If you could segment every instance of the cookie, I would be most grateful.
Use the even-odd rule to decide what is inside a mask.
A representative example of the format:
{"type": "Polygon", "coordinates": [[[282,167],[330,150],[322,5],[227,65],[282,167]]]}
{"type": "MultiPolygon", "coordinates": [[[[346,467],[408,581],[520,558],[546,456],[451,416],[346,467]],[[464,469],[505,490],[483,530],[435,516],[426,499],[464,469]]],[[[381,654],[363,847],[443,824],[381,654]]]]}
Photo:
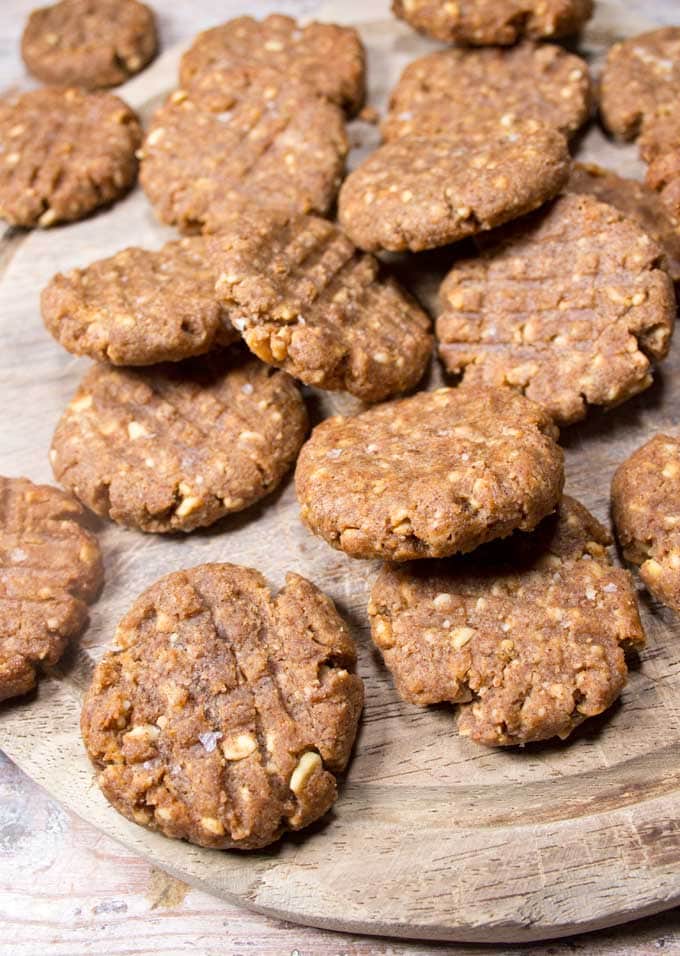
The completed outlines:
{"type": "Polygon", "coordinates": [[[474,50],[457,48],[435,52],[414,61],[407,66],[391,95],[389,113],[382,126],[383,137],[387,142],[409,135],[445,135],[453,138],[478,133],[487,125],[496,125],[500,117],[540,121],[570,137],[588,120],[591,104],[591,87],[588,67],[585,61],[555,45],[524,42],[510,49],[493,48],[474,50]]]}
{"type": "Polygon", "coordinates": [[[622,177],[611,171],[592,164],[574,163],[566,188],[568,192],[588,194],[616,208],[628,218],[633,220],[654,240],[661,246],[664,254],[663,266],[675,282],[680,281],[680,234],[678,222],[672,218],[659,198],[652,190],[639,181],[622,177]]]}
{"type": "Polygon", "coordinates": [[[470,44],[474,46],[495,45],[512,45],[525,36],[534,39],[568,36],[578,32],[593,14],[593,0],[463,0],[453,3],[436,0],[393,0],[392,9],[395,15],[423,34],[448,43],[470,44]]]}
{"type": "Polygon", "coordinates": [[[448,372],[463,376],[465,384],[510,386],[543,405],[559,424],[570,424],[585,417],[588,405],[614,406],[652,385],[652,360],[662,359],[668,352],[676,311],[673,282],[663,268],[663,250],[633,220],[625,218],[616,209],[587,195],[565,195],[531,217],[512,225],[482,244],[480,256],[458,261],[440,288],[441,311],[436,326],[440,356],[448,372]]]}
{"type": "Polygon", "coordinates": [[[488,545],[469,558],[383,568],[373,587],[369,609],[373,638],[405,701],[421,706],[447,702],[460,704],[459,733],[487,746],[507,746],[567,736],[586,719],[604,712],[619,695],[628,678],[624,650],[643,646],[644,639],[630,574],[611,565],[605,548],[611,543],[608,533],[581,504],[565,496],[556,515],[550,516],[531,534],[515,534],[506,541],[488,545]]]}
{"type": "Polygon", "coordinates": [[[565,138],[551,128],[533,121],[503,125],[502,121],[482,134],[471,133],[452,138],[441,136],[414,136],[385,144],[368,157],[344,182],[339,197],[339,221],[351,239],[364,250],[419,251],[445,245],[490,229],[535,209],[558,192],[569,176],[570,160],[565,138]]]}
{"type": "Polygon", "coordinates": [[[640,577],[655,597],[680,613],[680,439],[666,434],[657,434],[618,467],[612,483],[612,510],[617,536],[627,560],[640,567],[640,577]]]}
{"type": "Polygon", "coordinates": [[[344,389],[366,401],[377,401],[414,387],[422,376],[433,350],[429,318],[392,278],[384,275],[376,258],[360,253],[337,226],[320,218],[303,216],[290,219],[276,228],[260,218],[242,219],[238,227],[210,239],[209,249],[218,279],[215,290],[226,312],[238,317],[234,320],[250,349],[265,362],[284,369],[301,381],[325,389],[344,389]]]}
{"type": "Polygon", "coordinates": [[[213,523],[228,513],[240,511],[265,496],[279,484],[294,461],[307,431],[307,418],[303,401],[291,378],[233,350],[173,365],[161,365],[139,370],[95,366],[86,375],[56,429],[50,455],[55,477],[91,510],[114,521],[149,532],[187,532],[213,523]]]}
{"type": "Polygon", "coordinates": [[[169,242],[156,252],[133,247],[125,249],[110,258],[97,261],[85,268],[54,276],[40,296],[44,323],[54,338],[70,352],[118,365],[135,366],[178,360],[205,353],[216,345],[226,345],[238,339],[238,334],[229,321],[227,312],[219,305],[214,292],[215,276],[206,258],[206,240],[200,236],[169,242]]]}
{"type": "Polygon", "coordinates": [[[302,26],[289,16],[273,14],[260,21],[244,15],[199,34],[182,58],[180,66],[180,86],[190,88],[196,79],[212,72],[246,64],[252,64],[274,68],[290,79],[304,82],[317,93],[354,115],[361,109],[365,95],[365,56],[362,41],[354,28],[316,22],[302,26]]]}
{"type": "Polygon", "coordinates": [[[341,109],[315,95],[310,88],[271,69],[247,67],[221,71],[190,93],[176,90],[155,115],[142,149],[140,180],[160,219],[186,232],[216,232],[236,218],[246,208],[259,206],[284,210],[287,214],[312,212],[327,213],[334,202],[341,180],[348,143],[341,109]]]}
{"type": "Polygon", "coordinates": [[[0,216],[12,225],[28,227],[38,226],[45,227],[82,218],[97,208],[110,203],[124,194],[134,182],[137,171],[135,152],[141,141],[141,129],[135,113],[119,98],[109,93],[86,92],[78,89],[42,88],[16,96],[0,98],[0,150],[4,156],[0,168],[0,216]]]}
{"type": "Polygon", "coordinates": [[[607,129],[620,138],[633,139],[643,130],[646,123],[659,110],[674,110],[680,95],[680,26],[662,28],[630,38],[611,47],[608,53],[600,84],[600,114],[607,129]]]}
{"type": "Polygon", "coordinates": [[[112,87],[123,83],[146,66],[156,54],[158,42],[154,15],[149,7],[135,0],[63,0],[53,5],[34,10],[30,15],[22,37],[22,56],[29,71],[45,84],[72,85],[87,89],[112,87]]]}
{"type": "Polygon", "coordinates": [[[275,597],[258,571],[229,564],[206,564],[162,577],[138,598],[117,629],[116,644],[99,664],[84,702],[81,720],[82,735],[105,796],[123,816],[166,835],[206,847],[250,849],[265,846],[279,838],[285,829],[299,830],[325,814],[337,797],[335,774],[347,765],[363,701],[363,684],[355,672],[355,646],[332,601],[304,578],[290,573],[285,586],[275,597]]]}
{"type": "Polygon", "coordinates": [[[649,188],[658,194],[667,214],[674,220],[680,218],[680,126],[676,107],[665,111],[660,111],[646,119],[643,131],[638,141],[641,158],[648,164],[646,183],[649,188]]]}
{"type": "Polygon", "coordinates": [[[41,668],[57,664],[70,640],[82,630],[87,620],[87,603],[94,599],[103,579],[101,555],[96,538],[82,526],[84,511],[70,495],[48,485],[36,485],[24,478],[0,477],[0,701],[28,692],[35,686],[41,668]]]}
{"type": "Polygon", "coordinates": [[[541,407],[508,390],[483,388],[443,389],[375,407],[352,418],[332,417],[318,425],[300,453],[296,473],[296,487],[303,523],[333,546],[357,558],[381,557],[396,561],[449,555],[469,551],[490,540],[506,536],[516,529],[531,530],[559,502],[563,480],[563,454],[556,444],[557,430],[541,407]]]}

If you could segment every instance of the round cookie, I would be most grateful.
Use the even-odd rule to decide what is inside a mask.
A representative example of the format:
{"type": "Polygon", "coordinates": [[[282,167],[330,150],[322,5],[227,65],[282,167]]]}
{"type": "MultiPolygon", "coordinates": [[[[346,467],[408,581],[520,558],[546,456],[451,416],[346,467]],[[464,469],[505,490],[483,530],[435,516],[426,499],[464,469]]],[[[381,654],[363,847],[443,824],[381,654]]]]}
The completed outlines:
{"type": "Polygon", "coordinates": [[[680,95],[680,26],[672,26],[659,29],[630,38],[611,47],[608,53],[600,84],[600,111],[604,124],[611,133],[623,139],[634,139],[658,110],[674,110],[680,95]]]}
{"type": "Polygon", "coordinates": [[[47,485],[36,485],[24,478],[0,477],[0,701],[25,693],[34,687],[41,668],[57,664],[71,638],[81,631],[87,620],[87,603],[95,598],[103,577],[101,554],[96,538],[82,526],[85,511],[69,494],[47,485]]]}
{"type": "Polygon", "coordinates": [[[359,558],[381,557],[396,561],[443,556],[470,551],[489,540],[504,537],[516,529],[531,530],[559,502],[563,481],[563,455],[556,443],[557,430],[542,408],[507,389],[469,388],[441,389],[375,407],[353,418],[333,417],[318,425],[300,453],[295,478],[303,523],[333,546],[359,558]]]}
{"type": "Polygon", "coordinates": [[[462,376],[465,384],[509,385],[542,404],[559,424],[570,424],[585,417],[588,405],[615,406],[652,384],[651,360],[663,358],[668,352],[676,311],[673,282],[661,266],[664,252],[633,220],[624,218],[617,210],[587,195],[565,195],[533,216],[510,226],[483,244],[479,257],[459,260],[441,285],[440,294],[442,309],[435,325],[441,359],[449,372],[462,376]]]}
{"type": "Polygon", "coordinates": [[[676,108],[666,111],[659,111],[645,121],[644,129],[638,141],[641,158],[648,164],[646,183],[649,188],[657,193],[667,213],[676,221],[680,216],[680,126],[676,108]]]}
{"type": "Polygon", "coordinates": [[[242,510],[274,490],[292,465],[306,434],[307,418],[303,400],[291,378],[233,350],[175,364],[155,366],[144,370],[116,369],[98,364],[87,373],[56,429],[50,457],[56,478],[90,509],[117,522],[149,532],[185,532],[211,524],[228,513],[242,510]]]}
{"type": "Polygon", "coordinates": [[[156,113],[143,146],[140,180],[160,219],[184,232],[216,232],[234,220],[246,208],[261,206],[292,213],[329,212],[340,184],[348,143],[341,109],[315,95],[310,88],[272,69],[243,67],[216,73],[190,93],[177,90],[156,113]]]}
{"type": "Polygon", "coordinates": [[[250,349],[264,361],[282,368],[307,384],[327,389],[344,389],[366,401],[377,401],[414,387],[422,376],[432,353],[431,322],[417,304],[392,278],[384,275],[376,258],[360,253],[337,226],[318,217],[300,216],[273,227],[263,218],[242,219],[237,227],[211,239],[209,247],[217,280],[216,293],[226,312],[238,317],[234,320],[250,349]]]}
{"type": "Polygon", "coordinates": [[[581,504],[565,496],[556,515],[548,517],[531,535],[515,534],[506,541],[486,546],[469,558],[384,568],[374,584],[369,609],[372,634],[404,700],[422,706],[443,702],[460,703],[459,732],[486,746],[520,745],[557,736],[564,739],[587,718],[603,713],[616,699],[628,679],[624,650],[644,646],[644,636],[629,572],[611,566],[606,551],[610,535],[581,504]]]}
{"type": "Polygon", "coordinates": [[[410,135],[445,135],[452,138],[469,134],[477,134],[488,124],[495,125],[501,117],[540,121],[570,137],[585,123],[590,113],[591,87],[588,66],[584,60],[554,45],[526,42],[510,49],[491,48],[474,50],[459,48],[437,51],[414,61],[407,66],[391,95],[389,113],[382,126],[383,137],[387,142],[410,135]]]}
{"type": "Polygon", "coordinates": [[[75,89],[42,88],[19,95],[0,98],[0,147],[4,156],[0,168],[0,217],[17,227],[50,226],[59,222],[76,220],[122,196],[134,182],[137,171],[135,152],[141,141],[141,129],[135,113],[119,98],[109,93],[90,93],[75,89]]]}
{"type": "Polygon", "coordinates": [[[535,39],[568,36],[578,32],[593,13],[593,0],[463,0],[453,3],[440,0],[393,0],[392,7],[394,14],[420,32],[444,42],[477,45],[510,45],[525,37],[535,39]]]}
{"type": "Polygon", "coordinates": [[[157,36],[154,14],[148,6],[135,0],[63,0],[53,5],[34,10],[30,15],[22,37],[22,56],[29,71],[45,84],[72,85],[87,89],[111,87],[124,83],[152,60],[157,50],[157,36]]]}
{"type": "Polygon", "coordinates": [[[611,171],[592,164],[575,163],[566,186],[568,192],[590,195],[616,208],[626,217],[633,220],[655,241],[660,245],[664,253],[663,266],[675,282],[680,281],[680,233],[677,222],[673,219],[658,196],[649,188],[639,181],[622,177],[611,171]]]}
{"type": "Polygon", "coordinates": [[[227,312],[220,306],[214,292],[215,276],[206,258],[206,240],[199,236],[169,242],[156,252],[134,247],[125,249],[110,258],[99,260],[86,267],[54,276],[41,294],[42,316],[47,329],[68,351],[117,365],[147,365],[167,361],[176,361],[207,352],[216,345],[227,345],[238,339],[238,334],[229,321],[227,312]]]}
{"type": "Polygon", "coordinates": [[[500,122],[482,134],[469,133],[453,139],[442,136],[404,138],[382,146],[349,175],[341,189],[338,206],[339,221],[351,239],[364,250],[419,251],[449,244],[528,213],[557,194],[569,175],[570,159],[564,136],[549,127],[530,120],[527,124],[500,122]]]}
{"type": "Polygon", "coordinates": [[[301,27],[293,18],[279,14],[273,14],[260,21],[248,16],[239,17],[199,34],[182,58],[180,66],[180,85],[188,89],[197,79],[213,72],[247,64],[266,66],[276,69],[292,80],[304,82],[320,95],[335,103],[352,115],[360,111],[365,95],[365,56],[362,42],[356,29],[333,24],[313,22],[301,27]]]}
{"type": "Polygon", "coordinates": [[[304,578],[290,573],[285,586],[275,597],[258,571],[228,564],[206,564],[162,577],[138,598],[117,629],[116,644],[98,666],[83,705],[81,728],[88,754],[98,771],[98,783],[113,806],[131,820],[167,835],[206,847],[250,849],[269,845],[288,829],[299,830],[324,815],[338,796],[334,774],[344,769],[349,758],[363,701],[363,684],[355,672],[355,646],[332,601],[304,578]]]}
{"type": "Polygon", "coordinates": [[[617,534],[626,559],[640,567],[640,576],[654,596],[676,611],[680,612],[680,441],[677,437],[658,433],[618,467],[612,483],[612,511],[617,534]]]}

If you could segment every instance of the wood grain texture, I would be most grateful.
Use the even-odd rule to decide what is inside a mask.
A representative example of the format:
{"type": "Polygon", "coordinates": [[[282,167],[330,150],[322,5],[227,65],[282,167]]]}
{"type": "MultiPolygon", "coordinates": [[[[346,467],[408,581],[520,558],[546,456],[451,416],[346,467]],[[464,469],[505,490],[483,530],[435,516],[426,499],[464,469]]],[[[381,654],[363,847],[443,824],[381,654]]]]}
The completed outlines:
{"type": "MultiPolygon", "coordinates": [[[[645,618],[650,644],[617,709],[582,729],[572,743],[528,748],[523,752],[487,752],[456,736],[450,708],[421,711],[400,702],[368,639],[364,605],[375,566],[346,559],[306,533],[299,524],[291,485],[253,511],[183,541],[152,538],[102,525],[108,584],[81,644],[34,696],[0,711],[0,744],[38,781],[86,819],[136,851],[192,883],[264,911],[308,923],[372,933],[481,941],[542,938],[612,923],[668,907],[680,898],[680,796],[676,755],[679,737],[677,623],[672,614],[645,601],[645,618]],[[136,594],[161,573],[205,560],[234,560],[258,567],[277,585],[289,568],[302,572],[331,594],[352,621],[360,646],[360,669],[367,682],[367,706],[356,755],[334,814],[308,834],[287,839],[271,851],[247,856],[213,853],[163,839],[122,820],[99,795],[77,735],[79,698],[116,622],[136,594]]],[[[170,232],[159,228],[138,191],[112,209],[75,226],[18,238],[0,285],[0,320],[5,348],[0,356],[5,411],[0,452],[0,471],[49,481],[46,451],[57,418],[87,364],[63,354],[42,329],[37,308],[38,291],[55,270],[80,265],[132,242],[156,247],[170,232]]],[[[680,406],[678,345],[653,390],[608,415],[599,414],[565,433],[570,490],[606,519],[609,477],[616,464],[650,432],[673,423],[680,406]]],[[[377,21],[363,30],[371,52],[372,100],[380,106],[402,64],[429,46],[392,21],[377,21]]],[[[646,25],[630,4],[603,3],[587,39],[591,50],[646,25]]],[[[177,58],[172,53],[125,89],[129,101],[147,111],[170,85],[177,58]]],[[[613,147],[594,130],[583,142],[582,152],[623,172],[636,171],[635,150],[613,147]]],[[[420,258],[417,286],[426,300],[452,256],[449,251],[420,258]]],[[[316,396],[311,403],[318,414],[354,407],[349,399],[316,396]]],[[[375,131],[356,123],[352,136],[368,147],[375,139],[375,131]]],[[[344,3],[338,19],[352,19],[359,5],[344,3]]]]}

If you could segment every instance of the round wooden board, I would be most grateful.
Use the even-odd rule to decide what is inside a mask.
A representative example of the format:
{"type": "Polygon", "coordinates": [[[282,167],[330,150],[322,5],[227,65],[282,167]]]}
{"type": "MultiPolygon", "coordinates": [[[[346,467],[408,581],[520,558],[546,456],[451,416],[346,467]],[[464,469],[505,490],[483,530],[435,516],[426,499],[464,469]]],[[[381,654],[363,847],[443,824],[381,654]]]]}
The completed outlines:
{"type": "MultiPolygon", "coordinates": [[[[640,595],[649,644],[619,703],[603,719],[588,722],[570,741],[503,752],[483,749],[456,735],[453,708],[416,709],[400,701],[369,639],[365,608],[375,565],[345,558],[302,529],[291,482],[259,507],[187,539],[147,536],[108,525],[98,525],[106,560],[106,588],[91,613],[91,626],[71,654],[33,696],[0,708],[0,747],[53,795],[103,831],[186,881],[255,909],[301,923],[354,932],[445,940],[512,941],[554,937],[622,922],[675,905],[680,899],[680,628],[674,615],[640,595]],[[259,568],[279,587],[287,570],[299,571],[331,594],[353,625],[367,690],[366,708],[354,758],[332,815],[310,831],[286,838],[269,851],[249,854],[208,851],[166,839],[127,822],[110,808],[95,785],[78,733],[80,697],[116,623],[136,595],[162,573],[207,561],[234,561],[259,568]]],[[[0,472],[51,481],[47,452],[55,423],[87,364],[62,352],[41,327],[38,292],[55,271],[86,263],[130,244],[159,246],[171,233],[159,226],[139,189],[115,207],[87,221],[52,231],[6,235],[2,249],[0,295],[2,410],[0,472]]],[[[680,342],[676,342],[651,390],[609,414],[594,413],[587,422],[564,432],[570,490],[606,521],[610,477],[615,466],[651,433],[672,425],[680,412],[680,342]]],[[[429,44],[389,18],[385,9],[377,20],[360,26],[369,50],[372,102],[380,107],[405,62],[428,49],[429,44]]],[[[625,0],[602,2],[583,44],[592,57],[618,35],[630,34],[647,26],[625,0]]],[[[122,92],[145,116],[173,84],[179,51],[171,51],[122,92]]],[[[579,153],[627,173],[639,173],[634,149],[613,146],[594,129],[584,139],[579,153]]],[[[452,260],[451,249],[413,259],[405,272],[428,305],[439,278],[452,260]]],[[[355,407],[347,397],[309,394],[314,416],[355,407]]],[[[325,10],[325,19],[361,20],[359,2],[325,10]]],[[[351,135],[366,148],[377,142],[376,129],[355,122],[351,135]]]]}

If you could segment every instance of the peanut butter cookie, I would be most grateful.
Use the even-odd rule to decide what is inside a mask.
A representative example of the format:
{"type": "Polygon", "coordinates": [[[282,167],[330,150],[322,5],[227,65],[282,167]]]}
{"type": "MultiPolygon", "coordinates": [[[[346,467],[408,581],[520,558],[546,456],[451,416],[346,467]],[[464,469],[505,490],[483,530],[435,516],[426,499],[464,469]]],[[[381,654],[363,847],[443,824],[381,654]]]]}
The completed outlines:
{"type": "Polygon", "coordinates": [[[664,253],[663,266],[675,282],[680,281],[680,224],[672,217],[659,197],[648,187],[636,180],[622,177],[611,171],[595,165],[574,163],[566,188],[568,192],[591,195],[617,209],[626,217],[633,220],[654,240],[660,245],[664,253]]]}
{"type": "Polygon", "coordinates": [[[652,360],[662,359],[668,353],[676,309],[673,281],[663,268],[663,250],[636,224],[612,207],[586,195],[565,195],[554,204],[481,243],[481,254],[473,259],[459,260],[439,290],[442,309],[436,325],[440,356],[449,372],[462,375],[465,384],[509,385],[542,404],[559,424],[570,424],[585,417],[588,405],[615,406],[652,384],[652,360]]]}
{"type": "Polygon", "coordinates": [[[22,55],[28,70],[45,84],[70,85],[91,89],[116,86],[125,82],[149,63],[157,52],[157,35],[154,15],[149,7],[135,0],[62,0],[53,5],[34,10],[30,16],[22,37],[22,55]]]}
{"type": "Polygon", "coordinates": [[[414,61],[407,66],[391,96],[389,113],[382,127],[383,138],[388,142],[409,135],[445,135],[451,138],[478,133],[487,125],[498,123],[499,119],[535,120],[551,126],[569,138],[588,120],[591,103],[591,87],[588,66],[584,60],[554,45],[526,42],[510,49],[471,49],[457,48],[435,52],[414,61]]]}
{"type": "Polygon", "coordinates": [[[109,93],[86,92],[78,89],[42,88],[16,96],[0,98],[0,217],[17,226],[50,226],[56,223],[80,219],[99,207],[108,204],[123,195],[134,182],[137,171],[135,152],[141,142],[141,129],[135,113],[119,98],[109,93]]]}
{"type": "Polygon", "coordinates": [[[416,30],[441,41],[475,45],[510,45],[525,37],[535,39],[568,36],[578,32],[593,13],[593,0],[459,0],[455,2],[443,2],[439,0],[393,0],[392,9],[397,17],[406,21],[416,30]]]}
{"type": "Polygon", "coordinates": [[[168,243],[158,251],[128,248],[107,259],[97,261],[85,268],[54,276],[40,296],[43,321],[51,334],[70,352],[119,365],[147,365],[167,361],[176,361],[207,352],[216,345],[226,345],[238,339],[238,334],[229,321],[227,312],[219,305],[214,292],[215,276],[206,258],[205,238],[192,237],[168,243]]]}
{"type": "Polygon", "coordinates": [[[0,477],[0,701],[22,694],[34,688],[41,667],[57,664],[70,639],[81,631],[87,619],[87,602],[93,600],[101,584],[103,575],[100,550],[95,537],[82,526],[85,511],[69,494],[47,485],[36,485],[27,479],[0,477]]]}
{"type": "Polygon", "coordinates": [[[459,732],[486,746],[509,746],[556,737],[565,738],[585,719],[602,713],[615,701],[627,680],[624,650],[645,644],[630,574],[610,565],[606,550],[611,537],[581,504],[565,496],[556,515],[546,518],[532,534],[515,534],[506,541],[486,546],[469,558],[384,568],[374,584],[369,610],[373,640],[378,646],[404,700],[422,706],[443,702],[460,703],[459,732]]]}
{"type": "Polygon", "coordinates": [[[672,26],[659,29],[630,38],[611,47],[608,53],[600,84],[600,112],[605,125],[610,132],[623,139],[633,139],[643,132],[646,124],[658,111],[674,110],[680,96],[680,26],[672,26]]]}
{"type": "Polygon", "coordinates": [[[301,215],[274,227],[264,218],[243,218],[237,227],[211,239],[209,247],[215,272],[219,274],[215,291],[227,313],[236,316],[234,321],[251,350],[267,363],[281,367],[305,383],[326,389],[344,389],[367,401],[377,401],[414,387],[422,376],[433,349],[429,318],[392,278],[384,276],[376,258],[360,253],[338,227],[323,219],[301,215]]]}
{"type": "Polygon", "coordinates": [[[175,91],[155,115],[142,149],[140,180],[160,219],[184,232],[217,232],[246,209],[257,206],[283,210],[286,214],[315,212],[326,214],[332,206],[340,184],[348,143],[341,109],[317,96],[309,87],[269,68],[241,67],[214,73],[196,85],[190,94],[183,90],[175,91]]]}
{"type": "Polygon", "coordinates": [[[637,450],[616,470],[612,485],[612,509],[617,535],[627,559],[640,567],[640,576],[654,596],[676,611],[680,612],[680,440],[674,436],[659,433],[637,450]]]}
{"type": "Polygon", "coordinates": [[[506,389],[472,388],[444,389],[375,407],[352,418],[337,417],[321,422],[301,451],[296,472],[296,486],[303,522],[334,547],[360,558],[382,557],[397,561],[444,556],[472,550],[485,542],[509,534],[516,529],[530,530],[555,507],[560,498],[563,480],[563,455],[556,443],[557,431],[546,412],[537,405],[506,389]]]}
{"type": "Polygon", "coordinates": [[[258,571],[228,564],[208,564],[164,576],[140,596],[117,628],[115,645],[98,666],[82,709],[81,728],[87,751],[98,772],[98,782],[108,800],[123,816],[166,835],[207,847],[251,849],[271,844],[287,829],[299,830],[322,816],[337,798],[335,774],[346,767],[363,702],[363,684],[355,672],[355,646],[332,601],[304,578],[289,573],[285,587],[275,597],[258,571]]]}
{"type": "Polygon", "coordinates": [[[233,350],[175,364],[155,366],[144,370],[118,369],[97,365],[89,371],[57,427],[50,455],[55,477],[93,511],[120,523],[151,532],[188,531],[211,524],[228,513],[242,510],[274,490],[290,468],[306,435],[307,417],[303,401],[291,377],[233,350]]]}
{"type": "Polygon", "coordinates": [[[648,164],[646,183],[649,188],[658,194],[668,215],[674,220],[680,219],[680,108],[676,105],[666,110],[661,110],[646,119],[643,131],[638,141],[641,158],[648,164]]]}
{"type": "Polygon", "coordinates": [[[364,250],[419,251],[445,245],[492,228],[533,210],[557,194],[569,175],[570,159],[565,138],[551,128],[533,121],[504,125],[501,120],[493,130],[462,135],[454,139],[443,136],[420,137],[414,136],[383,145],[349,175],[342,187],[339,199],[339,221],[351,239],[364,250]]]}
{"type": "Polygon", "coordinates": [[[322,96],[354,115],[361,109],[365,94],[365,56],[362,41],[354,28],[316,22],[302,26],[289,16],[273,14],[260,21],[244,15],[199,34],[182,58],[180,68],[180,85],[189,89],[196,79],[212,72],[246,64],[266,66],[277,69],[288,78],[305,83],[322,96]]]}

